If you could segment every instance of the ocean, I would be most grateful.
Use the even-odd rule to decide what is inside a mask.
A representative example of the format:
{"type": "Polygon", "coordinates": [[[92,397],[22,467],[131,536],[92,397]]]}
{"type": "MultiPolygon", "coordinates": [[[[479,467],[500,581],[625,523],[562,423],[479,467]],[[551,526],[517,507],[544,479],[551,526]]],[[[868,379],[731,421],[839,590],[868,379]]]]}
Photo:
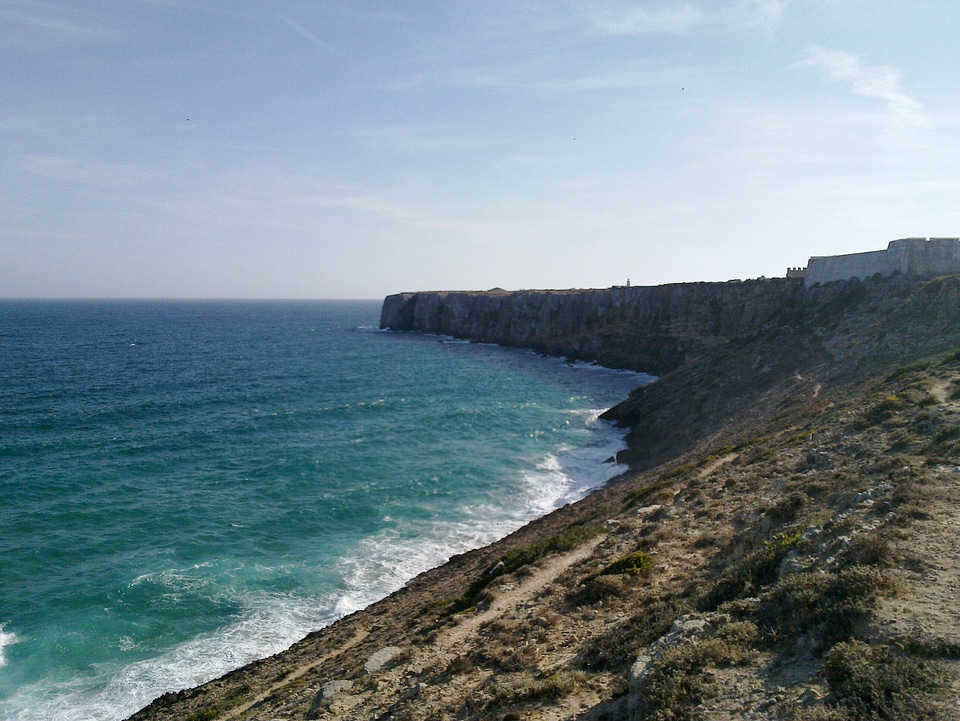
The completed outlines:
{"type": "Polygon", "coordinates": [[[258,658],[278,652],[309,633],[383,597],[450,556],[491,542],[533,519],[578,498],[626,469],[609,459],[624,446],[622,433],[597,416],[651,377],[536,356],[527,351],[378,329],[379,301],[13,301],[0,303],[0,721],[121,720],[164,692],[196,685],[258,658]]]}

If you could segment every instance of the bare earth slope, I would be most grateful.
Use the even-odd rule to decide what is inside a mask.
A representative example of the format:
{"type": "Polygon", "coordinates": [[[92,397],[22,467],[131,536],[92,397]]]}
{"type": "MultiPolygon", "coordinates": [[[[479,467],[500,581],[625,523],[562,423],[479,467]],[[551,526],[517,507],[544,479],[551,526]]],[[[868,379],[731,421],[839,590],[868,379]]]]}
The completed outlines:
{"type": "Polygon", "coordinates": [[[630,458],[636,469],[585,499],[411,581],[404,589],[273,656],[196,689],[163,696],[133,719],[801,719],[960,719],[960,355],[960,277],[920,282],[892,281],[838,284],[829,303],[792,303],[765,329],[705,351],[611,411],[610,416],[632,426],[630,458]]]}

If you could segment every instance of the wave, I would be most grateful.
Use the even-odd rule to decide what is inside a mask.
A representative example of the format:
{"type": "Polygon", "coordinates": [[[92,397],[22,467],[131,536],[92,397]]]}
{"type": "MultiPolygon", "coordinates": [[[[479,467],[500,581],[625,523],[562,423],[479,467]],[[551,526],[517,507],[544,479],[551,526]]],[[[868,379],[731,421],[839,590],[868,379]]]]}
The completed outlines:
{"type": "Polygon", "coordinates": [[[5,648],[18,642],[19,640],[16,634],[4,631],[6,624],[2,623],[0,626],[0,667],[7,666],[7,661],[5,652],[5,648]]]}
{"type": "Polygon", "coordinates": [[[487,545],[505,536],[529,522],[581,497],[627,470],[626,466],[607,461],[625,448],[624,431],[598,418],[606,409],[588,409],[572,413],[581,416],[593,435],[593,442],[585,447],[562,446],[546,456],[522,476],[522,490],[514,507],[502,507],[486,504],[464,509],[466,520],[425,522],[390,528],[362,541],[357,551],[341,561],[338,567],[347,589],[335,604],[336,617],[341,617],[366,607],[397,590],[418,574],[443,564],[454,555],[487,545]]]}
{"type": "Polygon", "coordinates": [[[523,519],[527,521],[545,514],[565,504],[574,502],[582,498],[590,491],[603,485],[627,470],[627,466],[617,463],[615,459],[620,451],[625,449],[624,432],[599,417],[606,409],[586,409],[577,411],[571,411],[571,415],[580,416],[582,424],[591,431],[591,442],[583,446],[563,446],[537,464],[536,471],[525,474],[524,480],[527,488],[530,517],[523,519]]]}
{"type": "Polygon", "coordinates": [[[157,656],[120,667],[113,665],[100,666],[93,675],[62,682],[43,682],[21,688],[14,696],[0,704],[0,718],[21,721],[119,721],[144,706],[163,693],[199,685],[253,661],[282,651],[314,630],[333,621],[329,605],[313,599],[276,595],[257,599],[247,599],[248,611],[244,620],[181,644],[157,656]]]}

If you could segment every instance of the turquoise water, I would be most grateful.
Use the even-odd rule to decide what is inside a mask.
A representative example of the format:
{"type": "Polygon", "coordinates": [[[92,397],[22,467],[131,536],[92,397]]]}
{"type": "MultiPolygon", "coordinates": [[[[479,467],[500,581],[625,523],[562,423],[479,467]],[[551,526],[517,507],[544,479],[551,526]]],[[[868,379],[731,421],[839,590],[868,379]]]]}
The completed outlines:
{"type": "Polygon", "coordinates": [[[0,641],[0,719],[122,719],[165,691],[191,686],[284,648],[311,631],[369,604],[451,555],[495,540],[529,520],[576,498],[625,469],[605,461],[622,447],[622,434],[596,418],[645,377],[541,358],[529,352],[377,330],[380,302],[4,301],[0,304],[0,641]]]}

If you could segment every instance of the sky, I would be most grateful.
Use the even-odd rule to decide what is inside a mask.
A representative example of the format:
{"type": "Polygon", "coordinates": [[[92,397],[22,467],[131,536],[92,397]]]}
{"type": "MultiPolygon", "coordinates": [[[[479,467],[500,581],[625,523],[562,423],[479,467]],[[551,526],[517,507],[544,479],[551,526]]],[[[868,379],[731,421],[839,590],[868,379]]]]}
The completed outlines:
{"type": "Polygon", "coordinates": [[[896,237],[960,235],[960,3],[938,0],[640,0],[625,2],[390,1],[0,0],[0,297],[193,298],[378,298],[401,291],[456,289],[582,288],[780,276],[810,256],[879,250],[896,237]]]}

